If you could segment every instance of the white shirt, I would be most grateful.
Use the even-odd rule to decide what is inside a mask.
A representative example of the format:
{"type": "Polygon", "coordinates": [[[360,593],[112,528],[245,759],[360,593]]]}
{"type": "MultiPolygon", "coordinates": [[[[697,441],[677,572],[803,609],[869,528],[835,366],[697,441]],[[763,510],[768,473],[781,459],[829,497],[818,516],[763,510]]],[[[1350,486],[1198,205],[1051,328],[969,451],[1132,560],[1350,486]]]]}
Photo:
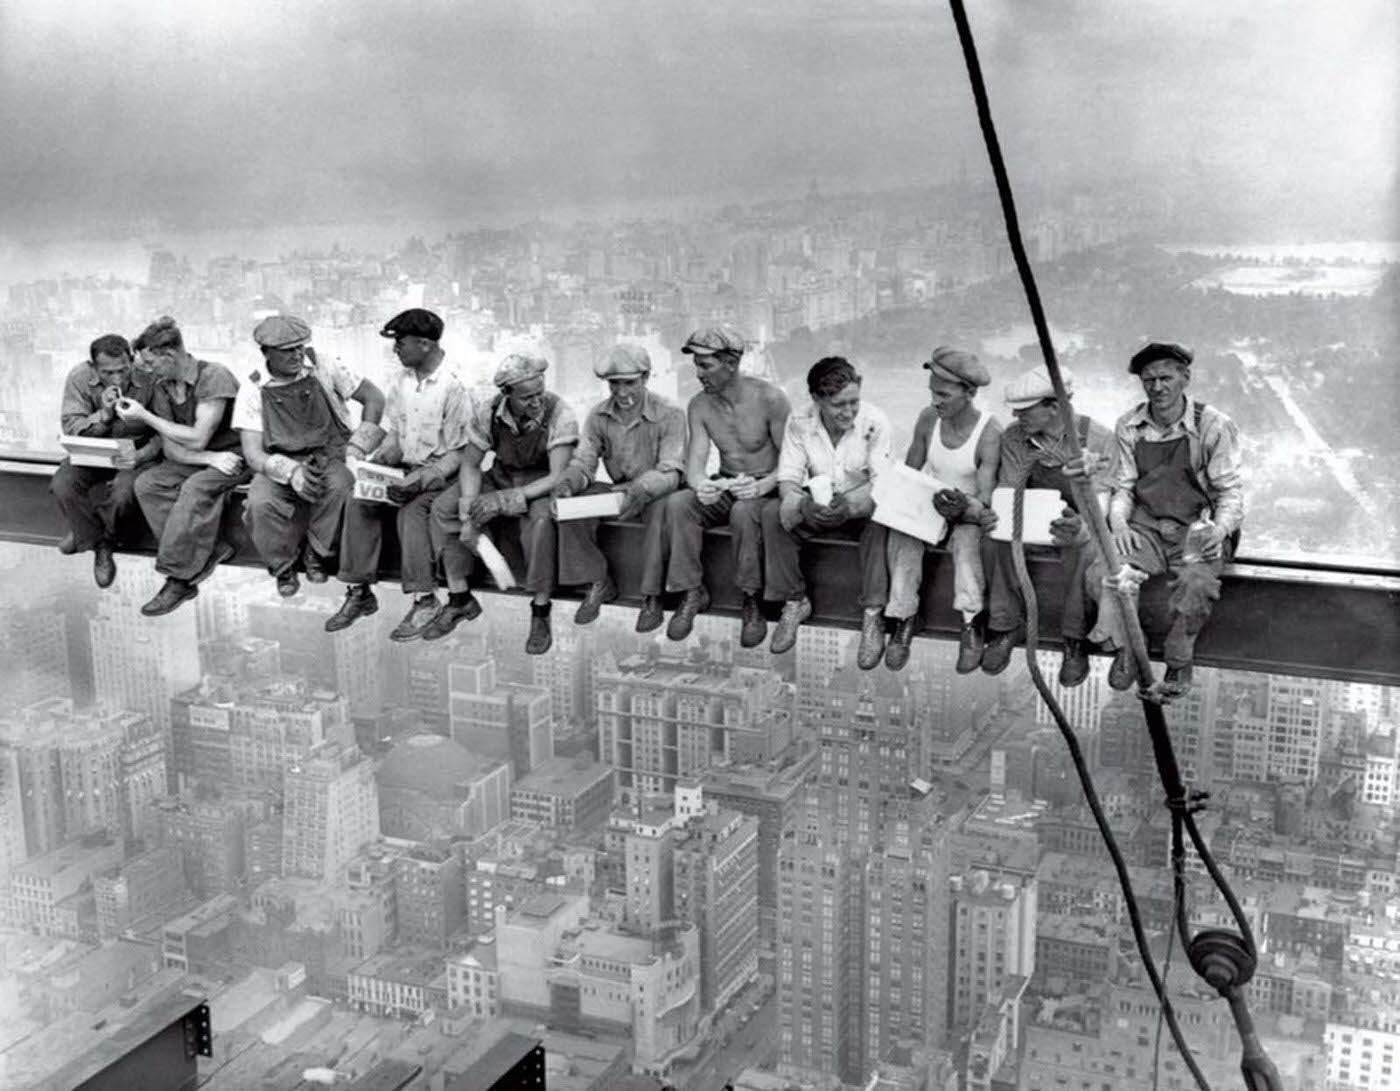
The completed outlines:
{"type": "MultiPolygon", "coordinates": [[[[313,364],[308,363],[303,366],[302,376],[313,373],[330,396],[330,402],[338,420],[347,428],[354,429],[347,403],[361,384],[362,378],[338,362],[313,364]]],[[[234,405],[232,427],[238,430],[263,431],[261,386],[271,381],[271,377],[261,377],[259,372],[255,372],[250,382],[240,384],[234,405]]]]}
{"type": "Polygon", "coordinates": [[[407,368],[401,369],[387,396],[383,426],[397,442],[402,464],[415,467],[467,444],[470,415],[468,392],[458,378],[446,370],[445,364],[440,364],[436,370],[420,382],[416,372],[407,368]]]}
{"type": "Polygon", "coordinates": [[[786,424],[779,459],[777,481],[802,487],[810,477],[825,475],[831,478],[836,493],[844,494],[869,482],[891,462],[892,434],[888,419],[881,410],[863,401],[853,424],[834,446],[815,403],[790,415],[786,424]]]}

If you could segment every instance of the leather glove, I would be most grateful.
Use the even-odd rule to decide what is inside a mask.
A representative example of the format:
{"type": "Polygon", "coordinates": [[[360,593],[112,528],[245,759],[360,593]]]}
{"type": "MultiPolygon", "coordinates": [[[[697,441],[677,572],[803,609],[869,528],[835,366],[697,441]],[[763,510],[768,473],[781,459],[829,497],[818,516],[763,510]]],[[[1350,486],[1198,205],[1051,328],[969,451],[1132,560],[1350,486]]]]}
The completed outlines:
{"type": "Polygon", "coordinates": [[[489,491],[480,494],[473,499],[469,507],[469,520],[474,526],[481,527],[503,514],[503,504],[501,491],[489,491]]]}
{"type": "Polygon", "coordinates": [[[522,488],[512,488],[498,491],[502,514],[512,516],[519,516],[527,513],[529,502],[525,497],[522,488]]]}
{"type": "Polygon", "coordinates": [[[369,422],[362,422],[352,433],[347,441],[346,458],[362,461],[380,445],[385,437],[386,432],[380,425],[369,422]]]}
{"type": "Polygon", "coordinates": [[[416,473],[408,475],[403,479],[390,484],[385,491],[390,501],[401,505],[410,502],[424,490],[424,482],[416,473]]]}
{"type": "Polygon", "coordinates": [[[649,494],[642,484],[640,480],[634,480],[627,485],[624,491],[624,498],[617,518],[624,520],[631,520],[640,516],[651,499],[649,494]]]}
{"type": "Polygon", "coordinates": [[[1055,542],[1062,546],[1074,545],[1079,541],[1084,528],[1083,521],[1079,515],[1071,509],[1065,508],[1062,512],[1061,516],[1050,523],[1050,531],[1055,542]]]}
{"type": "Polygon", "coordinates": [[[934,495],[933,504],[936,512],[942,517],[950,522],[957,522],[961,521],[968,507],[968,497],[958,489],[942,489],[934,495]]]}

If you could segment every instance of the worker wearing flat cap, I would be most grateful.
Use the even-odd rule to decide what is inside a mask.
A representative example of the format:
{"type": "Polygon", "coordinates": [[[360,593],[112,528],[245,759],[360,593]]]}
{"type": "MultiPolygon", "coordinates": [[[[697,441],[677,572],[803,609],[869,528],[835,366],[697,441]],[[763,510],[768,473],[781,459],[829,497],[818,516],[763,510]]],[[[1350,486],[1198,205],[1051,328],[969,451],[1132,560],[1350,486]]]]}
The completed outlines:
{"type": "MultiPolygon", "coordinates": [[[[684,466],[686,434],[685,414],[678,406],[647,389],[652,359],[642,346],[618,344],[593,367],[596,376],[607,383],[611,394],[592,408],[585,419],[577,448],[551,495],[557,498],[612,492],[622,494],[618,519],[644,521],[641,589],[643,600],[636,627],[641,633],[660,626],[667,552],[664,498],[677,489],[684,466]],[[594,480],[600,461],[607,471],[608,483],[594,480]]],[[[573,619],[579,625],[596,620],[602,604],[616,598],[616,587],[596,541],[598,519],[574,519],[558,523],[559,581],[562,586],[586,585],[586,594],[573,619]]]]}
{"type": "Polygon", "coordinates": [[[701,390],[689,401],[685,487],[667,497],[668,556],[666,590],[683,595],[666,631],[673,641],[688,638],[697,615],[710,606],[701,560],[704,530],[728,523],[734,554],[735,582],[742,596],[740,642],[745,648],[759,646],[768,634],[761,604],[764,591],[763,550],[763,509],[777,506],[777,467],[782,438],[790,408],[783,390],[764,380],[739,373],[745,341],[728,327],[713,327],[692,332],[681,351],[692,357],[701,390]],[[710,478],[707,467],[712,444],[719,453],[719,477],[710,478]]]}
{"type": "Polygon", "coordinates": [[[321,364],[311,344],[311,329],[301,318],[277,314],[260,320],[252,334],[264,357],[266,376],[254,372],[249,383],[242,385],[235,401],[233,424],[240,432],[244,459],[254,474],[243,514],[250,536],[285,598],[299,591],[298,559],[312,583],[323,583],[337,556],[345,501],[353,488],[353,477],[346,465],[347,457],[361,459],[377,447],[384,434],[379,422],[384,412],[385,397],[376,385],[337,363],[321,364]],[[355,426],[348,404],[353,400],[362,406],[362,422],[355,426]]]}
{"type": "Polygon", "coordinates": [[[525,651],[533,655],[544,654],[551,647],[550,604],[556,581],[557,537],[550,497],[572,456],[580,435],[573,411],[558,395],[546,390],[547,361],[535,355],[511,354],[501,361],[494,375],[495,395],[475,399],[469,422],[459,481],[443,493],[433,505],[433,527],[441,548],[449,590],[449,601],[424,635],[427,640],[443,638],[462,621],[474,619],[482,609],[470,590],[471,557],[479,534],[489,528],[494,544],[517,544],[525,562],[524,588],[532,594],[531,623],[525,651]],[[481,464],[489,451],[494,457],[490,470],[483,473],[481,464]]]}
{"type": "Polygon", "coordinates": [[[389,391],[382,423],[386,434],[378,447],[368,453],[367,461],[403,471],[403,478],[387,487],[388,503],[351,497],[345,504],[341,539],[339,578],[349,585],[342,606],[325,622],[326,631],[339,631],[379,609],[372,587],[377,580],[382,540],[382,520],[395,516],[400,548],[401,587],[415,598],[411,607],[389,636],[398,643],[420,639],[431,622],[443,608],[436,595],[436,562],[439,551],[432,526],[432,504],[456,478],[467,439],[469,400],[467,388],[448,370],[440,343],[444,327],[440,316],[417,307],[394,316],[380,332],[393,340],[393,352],[402,366],[389,391]]]}
{"type": "Polygon", "coordinates": [[[886,528],[869,520],[874,508],[872,493],[874,479],[891,461],[892,430],[885,413],[862,398],[862,378],[849,361],[837,355],[818,360],[807,372],[807,387],[812,403],[787,417],[777,470],[780,504],[763,508],[764,596],[783,602],[782,611],[769,648],[778,655],[795,646],[799,628],[812,609],[800,563],[801,545],[816,536],[857,540],[861,579],[859,602],[865,613],[858,660],[865,670],[877,664],[884,643],[882,612],[887,601],[886,528]]]}
{"type": "MultiPolygon", "coordinates": [[[[981,664],[985,633],[985,580],[981,555],[982,519],[989,507],[1000,460],[1001,424],[974,403],[978,391],[990,384],[990,374],[975,354],[948,346],[939,346],[921,366],[928,372],[930,404],[920,412],[905,460],[906,465],[938,479],[948,487],[935,498],[935,505],[952,526],[948,546],[953,563],[954,607],[962,615],[957,672],[970,673],[981,664]]],[[[884,657],[888,668],[899,671],[908,661],[911,642],[920,625],[919,604],[927,542],[895,530],[888,535],[890,594],[885,614],[893,622],[893,633],[884,657]]]]}
{"type": "MultiPolygon", "coordinates": [[[[1168,602],[1170,625],[1164,645],[1166,693],[1179,693],[1189,689],[1195,641],[1221,592],[1220,571],[1232,553],[1244,516],[1240,438],[1237,426],[1224,412],[1188,396],[1193,352],[1177,344],[1151,342],[1132,356],[1128,371],[1140,380],[1147,399],[1119,419],[1116,426],[1117,461],[1107,519],[1120,556],[1137,577],[1121,584],[1132,592],[1150,575],[1168,574],[1174,579],[1168,602]]],[[[1098,635],[1118,651],[1108,677],[1113,688],[1128,689],[1137,677],[1115,610],[1100,610],[1098,635]]],[[[1100,563],[1088,576],[1091,594],[1103,595],[1103,567],[1100,563]]]]}
{"type": "MultiPolygon", "coordinates": [[[[1050,525],[1056,546],[1025,545],[1028,556],[1042,550],[1058,558],[1066,574],[1061,629],[1065,647],[1058,681],[1069,688],[1081,684],[1089,673],[1087,638],[1090,629],[1092,600],[1086,597],[1085,576],[1095,552],[1088,527],[1080,516],[1071,486],[1071,476],[1081,475],[1086,462],[1095,467],[1091,482],[1101,501],[1106,501],[1111,485],[1116,448],[1112,432],[1084,414],[1073,413],[1075,432],[1086,457],[1074,461],[1053,385],[1044,365],[1017,376],[1005,387],[1005,400],[1014,418],[1002,435],[996,486],[1012,489],[1023,482],[1027,489],[1057,490],[1064,504],[1060,517],[1050,525]]],[[[1013,563],[1011,542],[987,538],[983,539],[983,560],[988,582],[988,632],[981,668],[988,674],[999,674],[1006,668],[1016,645],[1026,637],[1026,607],[1013,563]]],[[[1073,376],[1065,369],[1060,369],[1067,394],[1073,398],[1073,376]]],[[[988,510],[982,522],[989,531],[995,527],[996,515],[988,510]]]]}

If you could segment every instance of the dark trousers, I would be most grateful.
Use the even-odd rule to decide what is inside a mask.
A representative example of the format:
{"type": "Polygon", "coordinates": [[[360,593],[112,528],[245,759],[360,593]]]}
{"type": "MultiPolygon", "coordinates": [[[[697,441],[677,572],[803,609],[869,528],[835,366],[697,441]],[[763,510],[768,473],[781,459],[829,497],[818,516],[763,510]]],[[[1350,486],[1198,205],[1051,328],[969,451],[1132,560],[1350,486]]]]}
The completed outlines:
{"type": "Polygon", "coordinates": [[[777,600],[794,600],[807,596],[807,587],[801,571],[800,556],[802,543],[817,537],[830,537],[858,541],[858,557],[861,570],[861,587],[859,605],[863,608],[884,608],[888,598],[889,578],[886,556],[887,528],[868,519],[854,518],[834,528],[816,528],[804,522],[790,532],[781,525],[779,504],[764,507],[762,514],[764,558],[764,593],[766,598],[777,600]]]}
{"type": "Polygon", "coordinates": [[[377,583],[384,519],[396,518],[400,550],[401,587],[405,593],[426,594],[436,590],[435,566],[436,556],[431,529],[431,514],[434,501],[442,494],[442,490],[426,490],[398,508],[390,504],[348,498],[345,502],[340,544],[338,579],[350,584],[371,584],[377,583]]]}
{"type": "MultiPolygon", "coordinates": [[[[524,589],[535,593],[552,593],[556,584],[557,534],[548,496],[529,501],[527,512],[522,516],[499,516],[481,529],[503,553],[517,547],[525,562],[524,589]]],[[[438,497],[433,506],[431,523],[436,546],[448,557],[455,556],[463,571],[470,571],[475,555],[460,540],[462,521],[459,514],[460,484],[455,482],[438,497]]],[[[489,472],[483,479],[483,491],[516,486],[500,483],[489,472]]]]}
{"type": "MultiPolygon", "coordinates": [[[[559,585],[569,587],[604,581],[608,574],[607,561],[597,544],[598,519],[583,519],[558,522],[559,585]]],[[[665,496],[647,503],[641,517],[644,527],[641,592],[645,596],[657,596],[663,593],[668,544],[665,496]]],[[[595,482],[584,491],[589,495],[612,492],[611,485],[595,482]]]]}
{"type": "Polygon", "coordinates": [[[256,474],[249,489],[244,516],[251,538],[268,569],[275,577],[291,571],[299,558],[304,539],[321,558],[336,556],[346,500],[353,489],[354,477],[343,462],[332,461],[323,476],[324,493],[314,501],[303,500],[290,485],[279,484],[263,474],[256,474]]]}
{"type": "Polygon", "coordinates": [[[736,585],[744,594],[761,595],[763,587],[763,509],[769,506],[777,508],[779,501],[776,495],[737,501],[725,492],[714,505],[701,505],[694,490],[685,488],[666,497],[667,525],[670,547],[667,569],[667,591],[678,592],[693,590],[702,586],[704,579],[701,556],[704,531],[727,522],[731,531],[734,554],[736,585]]]}
{"type": "Polygon", "coordinates": [[[135,492],[142,511],[159,543],[156,571],[170,578],[190,581],[206,567],[217,544],[228,498],[236,487],[247,482],[251,475],[247,470],[230,477],[211,467],[193,466],[162,459],[155,466],[139,475],[135,483],[135,492]]]}
{"type": "MultiPolygon", "coordinates": [[[[982,545],[983,564],[987,580],[988,629],[993,632],[1011,631],[1026,621],[1025,603],[1013,563],[1011,544],[985,536],[982,545]]],[[[1089,632],[1088,604],[1086,594],[1086,571],[1095,554],[1093,545],[1087,544],[1053,548],[1065,570],[1065,595],[1061,620],[1061,635],[1068,639],[1083,639],[1089,632]]],[[[1051,547],[1025,547],[1028,558],[1036,552],[1051,547]]]]}
{"type": "Polygon", "coordinates": [[[137,530],[140,510],[135,491],[136,477],[149,468],[149,464],[129,470],[119,470],[74,466],[70,460],[64,460],[52,476],[50,490],[67,524],[73,533],[77,552],[87,550],[101,543],[121,540],[137,530]]]}

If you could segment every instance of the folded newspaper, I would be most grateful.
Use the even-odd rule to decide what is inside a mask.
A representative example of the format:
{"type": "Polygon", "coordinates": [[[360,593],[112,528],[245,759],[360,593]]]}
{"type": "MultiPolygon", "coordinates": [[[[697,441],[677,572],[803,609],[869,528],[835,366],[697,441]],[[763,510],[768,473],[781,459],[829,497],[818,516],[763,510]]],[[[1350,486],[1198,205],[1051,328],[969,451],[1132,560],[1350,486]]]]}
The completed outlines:
{"type": "Polygon", "coordinates": [[[477,534],[475,550],[491,574],[499,590],[507,590],[515,586],[518,582],[504,557],[492,541],[484,534],[477,534]]]}
{"type": "Polygon", "coordinates": [[[872,518],[874,522],[935,545],[941,542],[947,531],[946,521],[933,508],[933,495],[945,487],[940,480],[915,470],[902,463],[894,463],[876,478],[872,491],[875,508],[872,518]]]}
{"type": "Polygon", "coordinates": [[[109,438],[61,435],[60,444],[68,454],[71,463],[75,466],[92,468],[115,469],[115,461],[118,456],[135,457],[135,440],[128,438],[109,438]]]}
{"type": "Polygon", "coordinates": [[[397,504],[387,495],[389,486],[403,480],[405,472],[400,469],[359,460],[347,460],[347,465],[354,475],[354,484],[353,495],[355,499],[388,504],[397,504]]]}

